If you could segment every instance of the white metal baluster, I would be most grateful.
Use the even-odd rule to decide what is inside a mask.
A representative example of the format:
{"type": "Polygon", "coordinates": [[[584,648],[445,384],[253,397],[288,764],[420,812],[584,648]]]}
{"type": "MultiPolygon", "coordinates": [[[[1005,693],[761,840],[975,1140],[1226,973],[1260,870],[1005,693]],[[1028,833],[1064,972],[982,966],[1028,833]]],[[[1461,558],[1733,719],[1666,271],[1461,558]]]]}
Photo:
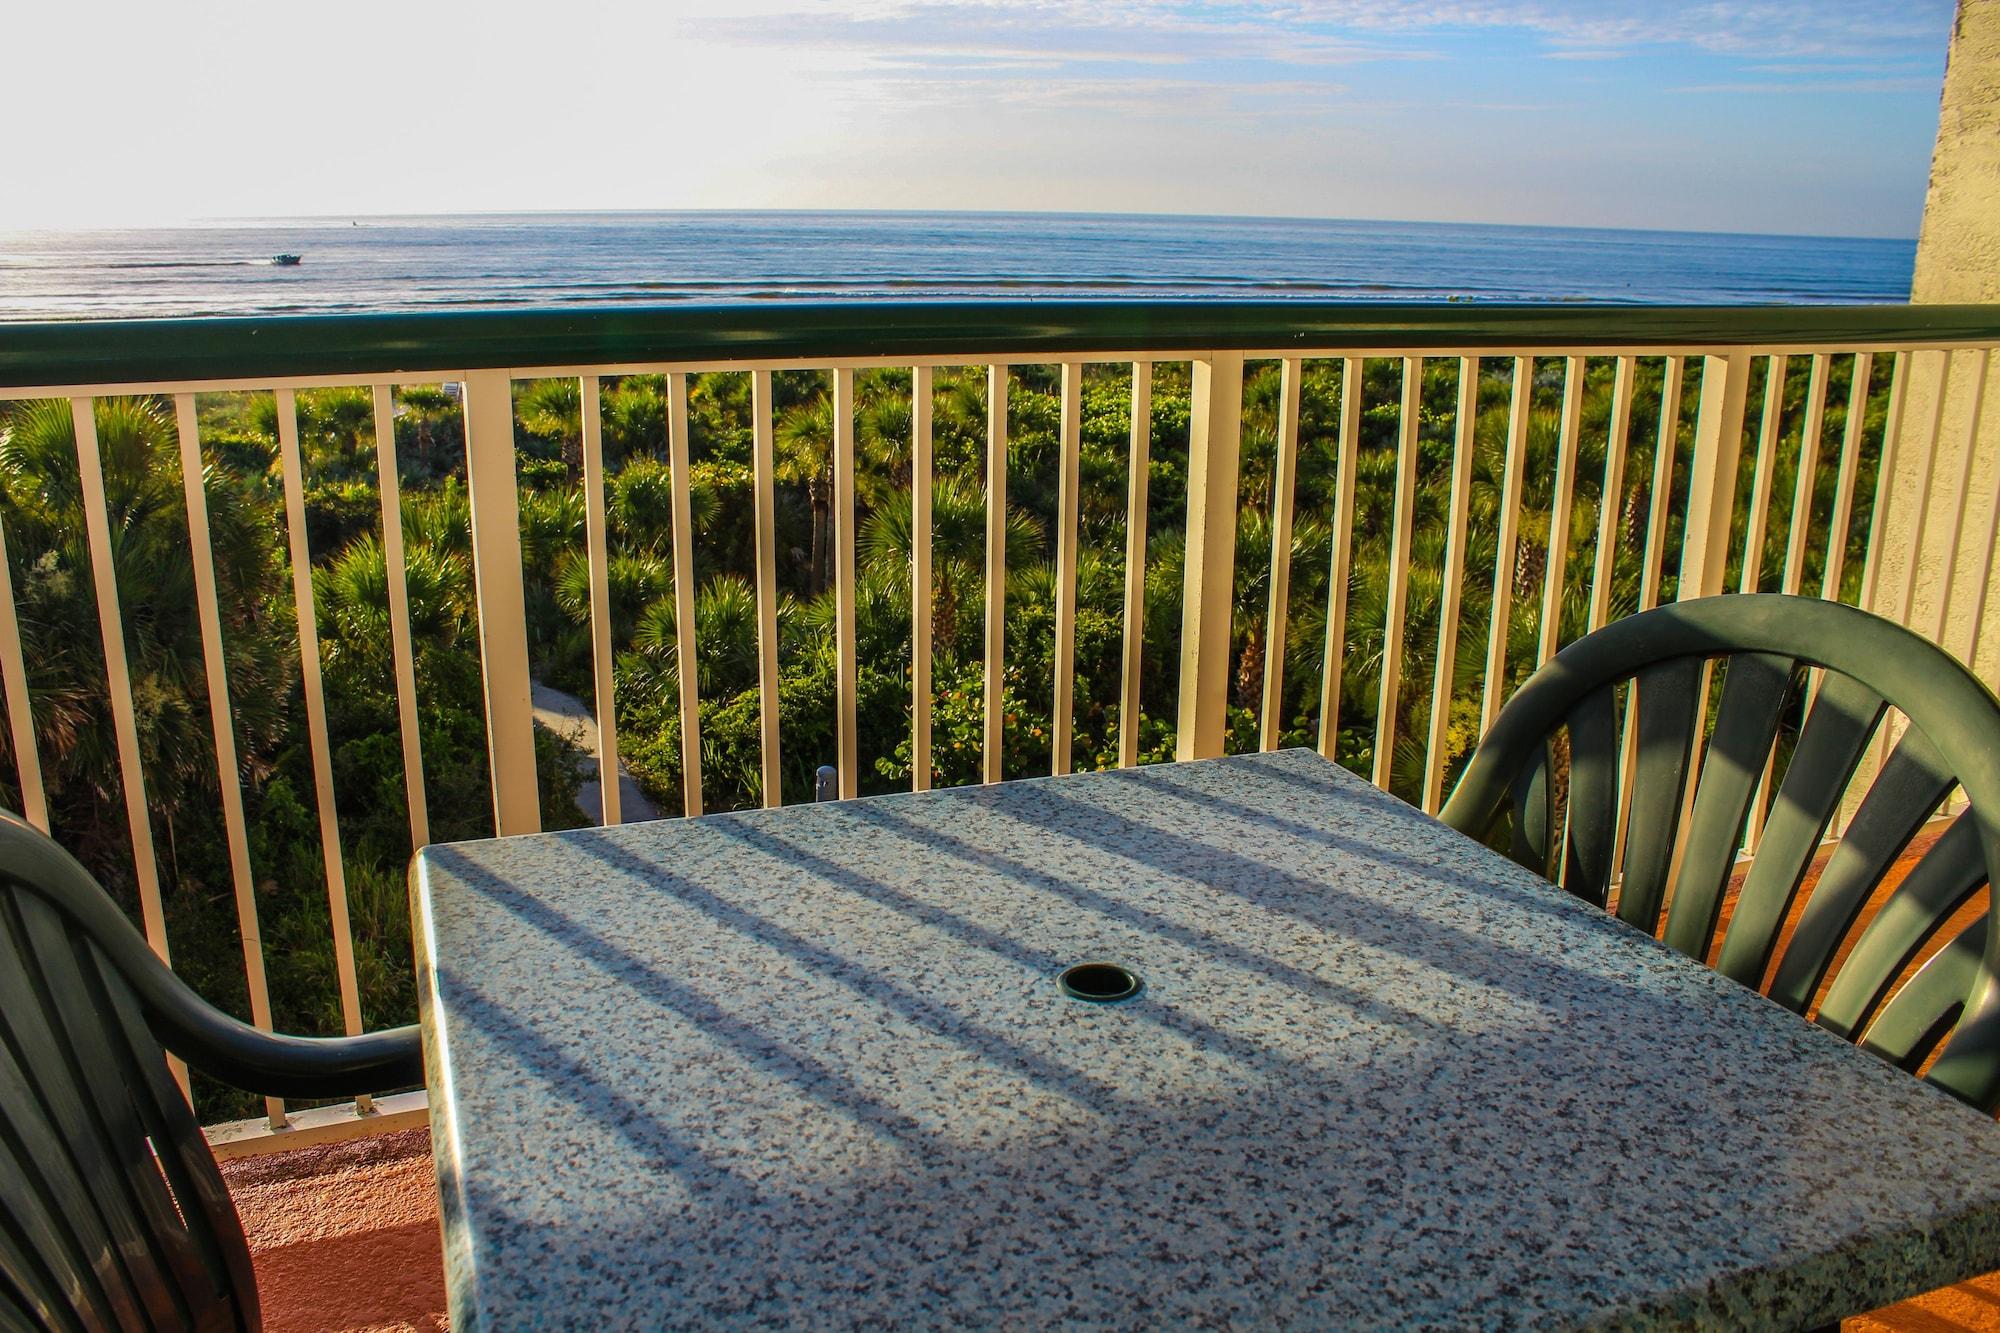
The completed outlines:
{"type": "Polygon", "coordinates": [[[1440,808],[1447,761],[1446,749],[1454,684],[1455,657],[1463,594],[1463,578],[1478,405],[1479,359],[1461,356],[1441,604],[1421,807],[1432,814],[1440,808]]]}
{"type": "Polygon", "coordinates": [[[413,850],[430,842],[408,598],[406,552],[402,523],[399,474],[394,428],[392,385],[372,385],[374,423],[392,654],[395,673],[407,807],[413,850]]]}
{"type": "Polygon", "coordinates": [[[931,746],[932,684],[931,666],[933,598],[932,544],[933,477],[933,367],[922,365],[912,368],[912,591],[911,602],[912,686],[912,786],[915,791],[930,790],[932,770],[931,746]]]}
{"type": "Polygon", "coordinates": [[[24,815],[30,824],[46,833],[50,828],[11,574],[10,558],[3,530],[0,530],[0,683],[4,683],[10,732],[24,815]]]}
{"type": "Polygon", "coordinates": [[[108,696],[118,751],[125,807],[133,850],[143,923],[149,944],[163,961],[170,961],[159,880],[137,730],[121,605],[112,551],[107,502],[92,397],[71,398],[72,419],[79,462],[81,499],[108,684],[108,696]]]}
{"type": "MultiPolygon", "coordinates": [[[[1705,357],[1677,601],[1721,594],[1725,582],[1751,369],[1749,353],[1733,352],[1705,357]]],[[[1704,663],[1693,722],[1693,763],[1697,770],[1702,761],[1713,663],[1704,663]]],[[[1675,827],[1684,830],[1693,805],[1696,783],[1685,786],[1675,827]]],[[[1676,881],[1687,845],[1677,842],[1669,866],[1669,882],[1676,881]]],[[[1773,367],[1771,373],[1782,397],[1782,367],[1773,367]]],[[[1752,532],[1751,543],[1761,551],[1761,534],[1752,532]]],[[[1753,502],[1753,513],[1763,508],[1753,502]]]]}
{"type": "Polygon", "coordinates": [[[1231,641],[1242,397],[1243,356],[1235,351],[1216,351],[1200,355],[1192,363],[1186,554],[1183,590],[1182,647],[1175,757],[1181,761],[1222,756],[1226,748],[1228,691],[1232,675],[1231,641]]]}
{"type": "Polygon", "coordinates": [[[1508,434],[1498,518],[1495,570],[1481,709],[1481,735],[1490,731],[1505,699],[1505,676],[1513,591],[1517,570],[1521,497],[1525,472],[1528,426],[1532,408],[1533,358],[1519,355],[1514,359],[1508,434]]]}
{"type": "Polygon", "coordinates": [[[1880,577],[1880,548],[1886,529],[1884,517],[1891,479],[1899,460],[1899,443],[1914,352],[1898,352],[1893,356],[1885,425],[1878,452],[1875,493],[1871,507],[1868,536],[1865,549],[1859,605],[1870,610],[1875,608],[1877,587],[1880,577]]]}
{"type": "Polygon", "coordinates": [[[1422,358],[1408,355],[1402,359],[1403,380],[1399,420],[1397,467],[1391,537],[1391,548],[1376,721],[1372,781],[1386,791],[1391,785],[1397,710],[1400,692],[1404,630],[1409,592],[1408,568],[1412,535],[1416,461],[1422,380],[1422,358]]]}
{"type": "Polygon", "coordinates": [[[1618,533],[1618,520],[1623,508],[1624,472],[1627,458],[1636,362],[1634,355],[1617,357],[1603,481],[1600,493],[1599,516],[1587,630],[1593,632],[1607,624],[1618,533]]]}
{"type": "Polygon", "coordinates": [[[1803,424],[1781,588],[1786,595],[1798,595],[1803,582],[1805,554],[1820,458],[1831,357],[1827,354],[1816,354],[1811,358],[1806,419],[1803,424]]]}
{"type": "Polygon", "coordinates": [[[1564,397],[1561,413],[1557,469],[1552,500],[1538,649],[1538,664],[1547,663],[1561,647],[1562,598],[1565,590],[1576,463],[1579,444],[1583,387],[1586,369],[1585,357],[1571,356],[1565,359],[1564,397]]]}
{"type": "MultiPolygon", "coordinates": [[[[1831,356],[1823,353],[1811,357],[1806,416],[1802,428],[1780,591],[1785,595],[1798,595],[1802,583],[1805,549],[1818,470],[1831,356]]],[[[1750,810],[1744,850],[1753,856],[1760,843],[1766,817],[1775,762],[1775,750],[1765,755],[1763,770],[1750,810]]],[[[1805,703],[1809,710],[1817,673],[1809,673],[1805,703]]]]}
{"type": "Polygon", "coordinates": [[[1660,416],[1657,429],[1653,472],[1648,507],[1648,516],[1639,592],[1639,611],[1645,611],[1657,606],[1664,577],[1666,532],[1670,511],[1672,479],[1677,451],[1686,358],[1672,356],[1664,361],[1660,416]]]}
{"type": "Polygon", "coordinates": [[[672,483],[672,545],[684,813],[692,818],[703,812],[700,715],[694,617],[695,596],[692,533],[686,373],[670,372],[667,377],[669,463],[672,483]]]}
{"type": "MultiPolygon", "coordinates": [[[[1641,613],[1657,606],[1664,575],[1664,543],[1670,508],[1672,478],[1677,450],[1684,375],[1684,358],[1669,355],[1664,361],[1660,414],[1657,429],[1637,608],[1641,613]]],[[[1621,776],[1612,862],[1615,874],[1622,874],[1623,853],[1628,829],[1629,802],[1636,769],[1635,699],[1629,689],[1625,701],[1621,735],[1621,776]]]]}
{"type": "Polygon", "coordinates": [[[1301,361],[1294,356],[1282,360],[1279,413],[1271,513],[1271,562],[1260,729],[1260,749],[1276,750],[1283,727],[1283,683],[1289,612],[1289,584],[1293,535],[1301,389],[1301,361]]]}
{"type": "Polygon", "coordinates": [[[351,1036],[362,1031],[358,984],[331,765],[331,753],[311,578],[312,568],[305,522],[302,463],[295,394],[289,387],[275,390],[293,589],[303,686],[338,982],[345,1029],[351,1036]]]}
{"type": "Polygon", "coordinates": [[[1008,367],[994,364],[988,368],[987,502],[984,647],[984,717],[982,777],[988,783],[1000,781],[1003,771],[1004,678],[1007,482],[1008,367]]]}
{"type": "Polygon", "coordinates": [[[1914,521],[1907,543],[1907,556],[1893,618],[1907,625],[1914,619],[1915,600],[1933,491],[1936,452],[1953,377],[1954,360],[1951,352],[1936,352],[1939,368],[1936,392],[1925,421],[1922,442],[1917,452],[1918,468],[1917,484],[1910,492],[1915,506],[1914,521]]]}
{"type": "MultiPolygon", "coordinates": [[[[1888,408],[1880,447],[1859,606],[1878,613],[1877,594],[1881,571],[1881,547],[1886,531],[1885,511],[1900,458],[1901,435],[1916,352],[1897,352],[1893,361],[1888,408]]],[[[1921,542],[1923,516],[1928,496],[1928,475],[1937,432],[1935,415],[1928,441],[1922,446],[1923,478],[1915,493],[1917,504],[1915,530],[1909,538],[1908,566],[1898,608],[1890,618],[1906,622],[1921,542]]],[[[1863,773],[1878,772],[1896,738],[1893,715],[1881,724],[1872,757],[1862,768],[1863,773]]],[[[1942,354],[1943,366],[1937,390],[1936,411],[1941,412],[1948,380],[1949,354],[1942,354]]],[[[1846,801],[1839,819],[1843,837],[1858,802],[1846,801]]]]}
{"type": "Polygon", "coordinates": [[[1750,369],[1748,353],[1734,352],[1705,356],[1695,435],[1676,600],[1720,594],[1725,578],[1750,369]]]}
{"type": "Polygon", "coordinates": [[[1851,373],[1851,383],[1825,563],[1820,594],[1824,600],[1838,600],[1845,565],[1860,452],[1860,434],[1865,416],[1873,365],[1873,354],[1863,352],[1855,355],[1851,373]]]}
{"type": "MultiPolygon", "coordinates": [[[[108,508],[92,397],[69,399],[79,467],[80,491],[107,682],[107,696],[112,716],[144,930],[150,947],[163,962],[171,962],[139,743],[121,607],[111,543],[108,508]]],[[[170,1068],[185,1095],[188,1090],[188,1073],[181,1059],[169,1056],[170,1068]]]]}
{"type": "MultiPolygon", "coordinates": [[[[1972,566],[1974,577],[1970,580],[1974,599],[1969,615],[1970,639],[1961,659],[1970,669],[1977,670],[1992,579],[1986,575],[1992,569],[1997,546],[2000,546],[2000,470],[1996,470],[1984,513],[1988,516],[1980,526],[1982,530],[1978,555],[1972,566]]],[[[1986,373],[1990,375],[1990,361],[1986,373]]]]}
{"type": "Polygon", "coordinates": [[[1767,359],[1766,386],[1748,514],[1744,557],[1739,584],[1740,593],[1755,593],[1760,588],[1776,457],[1781,427],[1788,357],[1772,356],[1767,359]]]}
{"type": "Polygon", "coordinates": [[[468,486],[491,782],[497,834],[503,837],[541,831],[540,797],[535,750],[520,537],[511,376],[505,369],[468,372],[463,384],[468,486]]]}
{"type": "Polygon", "coordinates": [[[1119,764],[1124,767],[1136,766],[1141,718],[1141,666],[1143,650],[1145,560],[1147,545],[1147,506],[1150,454],[1152,362],[1133,362],[1132,371],[1125,594],[1121,673],[1121,702],[1119,718],[1119,764]]]}
{"type": "MultiPolygon", "coordinates": [[[[1979,432],[1991,356],[1990,350],[1977,351],[1969,396],[1964,438],[1961,443],[1959,472],[1950,498],[1950,527],[1941,548],[1945,553],[1930,635],[1933,642],[1945,647],[1945,635],[1950,622],[1950,610],[1957,581],[1955,577],[1974,460],[1978,452],[1979,432]]],[[[1976,566],[1982,584],[1990,564],[1983,562],[1976,566]]],[[[1968,642],[1963,660],[1969,660],[1971,646],[1968,642]]],[[[1973,358],[1975,353],[1968,351],[1957,355],[1973,358]]],[[[1994,527],[1989,522],[1987,532],[1989,541],[1994,527]]]]}
{"type": "Polygon", "coordinates": [[[1338,718],[1345,649],[1345,625],[1351,565],[1360,407],[1364,369],[1361,357],[1343,357],[1336,482],[1318,738],[1319,754],[1330,760],[1337,760],[1338,718]]]}
{"type": "MultiPolygon", "coordinates": [[[[262,940],[249,855],[237,749],[222,635],[205,482],[193,393],[175,395],[176,421],[198,617],[202,635],[204,664],[227,853],[230,867],[252,1024],[266,1033],[273,1030],[262,940]]],[[[273,1130],[286,1127],[286,1114],[283,1099],[265,1097],[267,1122],[273,1130]]]]}
{"type": "Polygon", "coordinates": [[[756,589],[762,753],[762,804],[769,809],[783,804],[780,758],[780,705],[778,664],[775,505],[774,407],[772,373],[769,369],[753,370],[753,466],[755,491],[756,589]]]}
{"type": "Polygon", "coordinates": [[[1083,365],[1066,361],[1061,367],[1055,645],[1052,717],[1052,774],[1061,775],[1071,771],[1074,721],[1075,639],[1077,613],[1080,488],[1080,400],[1083,365]]]}
{"type": "Polygon", "coordinates": [[[854,371],[844,367],[834,370],[834,504],[833,525],[836,607],[836,736],[839,798],[848,800],[858,795],[857,648],[856,590],[854,371]]]}
{"type": "Polygon", "coordinates": [[[586,553],[589,579],[594,695],[597,729],[597,770],[603,826],[622,823],[621,799],[615,713],[615,688],[608,564],[608,545],[601,412],[601,387],[598,375],[584,375],[581,382],[582,461],[586,516],[586,553]]]}

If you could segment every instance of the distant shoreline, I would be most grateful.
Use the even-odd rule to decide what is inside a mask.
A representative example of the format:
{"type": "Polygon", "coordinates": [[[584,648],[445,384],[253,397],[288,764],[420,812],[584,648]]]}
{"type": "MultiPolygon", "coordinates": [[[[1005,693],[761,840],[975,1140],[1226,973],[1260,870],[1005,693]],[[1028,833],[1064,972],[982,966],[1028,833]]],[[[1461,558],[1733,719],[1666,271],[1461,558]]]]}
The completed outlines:
{"type": "Polygon", "coordinates": [[[1731,231],[1537,223],[1266,214],[1185,214],[1034,210],[874,209],[762,208],[758,209],[660,209],[488,210],[446,213],[351,213],[256,216],[209,216],[111,226],[0,227],[0,239],[16,235],[51,235],[110,232],[388,225],[392,226],[586,222],[595,219],[617,222],[651,219],[813,218],[985,218],[1031,220],[1058,219],[1217,224],[1269,224],[1379,228],[1461,228],[1506,231],[1559,231],[1636,236],[1679,236],[1736,239],[1874,242],[1915,246],[1917,236],[1768,231],[1731,231]]]}

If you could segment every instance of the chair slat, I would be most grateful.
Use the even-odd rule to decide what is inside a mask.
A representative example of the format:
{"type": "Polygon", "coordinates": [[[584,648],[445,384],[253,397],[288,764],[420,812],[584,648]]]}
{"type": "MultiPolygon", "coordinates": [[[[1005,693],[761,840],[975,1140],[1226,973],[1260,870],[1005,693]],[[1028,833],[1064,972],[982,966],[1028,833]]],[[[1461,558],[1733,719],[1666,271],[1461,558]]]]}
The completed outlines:
{"type": "Polygon", "coordinates": [[[1768,992],[1772,998],[1797,1012],[1805,1012],[1847,934],[1882,877],[1953,786],[1953,779],[1936,747],[1914,727],[1908,730],[1885,762],[1813,890],[1768,992]]]}
{"type": "Polygon", "coordinates": [[[20,1269],[10,1266],[11,1255],[4,1235],[0,1235],[0,1328],[31,1330],[61,1330],[65,1333],[82,1333],[82,1326],[48,1295],[25,1285],[17,1288],[9,1277],[20,1269]]]}
{"type": "Polygon", "coordinates": [[[1988,873],[1973,817],[1968,810],[1926,852],[1865,929],[1830,986],[1814,1021],[1848,1040],[1865,1026],[1897,977],[1937,930],[1986,883],[1988,873]]]}
{"type": "MultiPolygon", "coordinates": [[[[0,1281],[14,1282],[22,1302],[39,1312],[39,1322],[27,1326],[83,1330],[87,1318],[92,1328],[115,1327],[107,1300],[62,1216],[61,1206],[50,1201],[32,1166],[33,1160],[6,1132],[0,1132],[0,1177],[9,1183],[0,1200],[0,1281]]],[[[11,1117],[12,1104],[4,1104],[11,1117]]]]}
{"type": "Polygon", "coordinates": [[[1785,919],[1859,761],[1887,708],[1882,696],[1848,676],[1829,672],[1824,676],[1771,809],[1755,857],[1741,887],[1716,965],[1719,972],[1753,988],[1761,984],[1785,919]]]}
{"type": "MultiPolygon", "coordinates": [[[[48,902],[27,894],[18,898],[19,915],[47,998],[49,1017],[61,1044],[83,1114],[69,1130],[73,1148],[91,1181],[97,1205],[120,1238],[120,1254],[126,1270],[154,1320],[161,1327],[184,1327],[213,1302],[189,1238],[189,1226],[166,1189],[132,1097],[91,1095],[89,1090],[128,1086],[128,1077],[116,1054],[126,1037],[106,1027],[112,1016],[101,992],[88,982],[95,967],[67,921],[48,902]]],[[[157,1052],[157,1044],[147,1037],[148,1048],[157,1052]]]]}
{"type": "Polygon", "coordinates": [[[1517,857],[1585,897],[1594,891],[1603,780],[1595,770],[1603,727],[1591,696],[1631,683],[1623,721],[1623,792],[1613,797],[1625,850],[1612,854],[1614,909],[1620,917],[1699,959],[1713,946],[1738,834],[1758,798],[1750,794],[1772,770],[1770,752],[1799,663],[1824,673],[1716,954],[1719,972],[1756,988],[1771,976],[1771,996],[1822,1025],[1917,1069],[1936,1087],[1986,1114],[2000,1112],[2000,938],[1987,935],[1979,887],[2000,873],[2000,697],[1932,641],[1870,612],[1820,599],[1752,593],[1690,598],[1613,621],[1565,648],[1523,684],[1491,722],[1440,818],[1473,838],[1489,838],[1512,798],[1527,794],[1537,809],[1518,818],[1517,857]],[[1821,859],[1821,840],[1843,807],[1863,759],[1880,748],[1883,719],[1892,708],[1907,716],[1910,729],[1869,782],[1840,843],[1821,859]],[[1975,812],[1889,883],[1912,838],[1955,786],[1975,812]],[[1690,778],[1712,661],[1728,673],[1699,778],[1690,778]],[[1566,801],[1567,844],[1555,858],[1526,815],[1566,801]],[[1517,792],[1524,770],[1549,763],[1549,738],[1566,730],[1571,738],[1571,771],[1531,775],[1517,792]],[[1914,966],[1975,914],[1982,925],[1914,966]],[[1873,903],[1882,907],[1865,929],[1857,924],[1873,903]]]}
{"type": "Polygon", "coordinates": [[[1656,929],[1673,849],[1688,769],[1704,665],[1698,657],[1679,657],[1645,667],[1635,676],[1637,742],[1623,879],[1617,910],[1618,917],[1651,933],[1656,929]]]}
{"type": "Polygon", "coordinates": [[[1545,743],[1536,749],[1534,758],[1515,780],[1513,787],[1514,816],[1509,854],[1514,861],[1540,874],[1549,865],[1551,841],[1554,827],[1553,799],[1550,780],[1550,759],[1548,747],[1545,743]]]}
{"type": "Polygon", "coordinates": [[[1971,923],[1930,959],[1891,997],[1860,1042],[1860,1047],[1914,1073],[1955,1022],[1981,968],[1990,914],[1971,923]]]}
{"type": "Polygon", "coordinates": [[[1568,807],[1568,846],[1563,884],[1569,891],[1600,907],[1606,903],[1610,884],[1618,808],[1619,730],[1615,688],[1606,686],[1587,697],[1569,716],[1570,780],[1568,807]]]}
{"type": "Polygon", "coordinates": [[[112,1168],[56,1027],[15,895],[0,889],[0,1010],[8,1046],[6,1080],[0,1087],[0,1105],[11,1125],[24,1128],[38,1122],[47,1135],[41,1143],[20,1145],[35,1154],[18,1165],[19,1199],[11,1189],[0,1204],[18,1219],[24,1237],[63,1283],[95,1310],[94,1321],[106,1328],[145,1328],[172,1310],[148,1314],[125,1261],[145,1244],[129,1213],[120,1206],[121,1188],[109,1178],[112,1168]]]}
{"type": "MultiPolygon", "coordinates": [[[[65,1326],[53,1322],[49,1317],[53,1308],[17,1292],[7,1280],[7,1272],[0,1267],[0,1328],[13,1328],[30,1329],[65,1326]]],[[[6,1252],[0,1249],[0,1263],[4,1263],[6,1252]]]]}
{"type": "Polygon", "coordinates": [[[0,810],[0,1183],[0,1329],[20,1323],[63,1329],[251,1330],[260,1326],[255,1277],[243,1231],[214,1158],[167,1064],[162,1032],[190,1063],[253,1093],[338,1097],[419,1081],[420,1054],[415,1028],[334,1039],[273,1038],[204,1004],[169,972],[85,868],[39,831],[0,810]]]}
{"type": "Polygon", "coordinates": [[[188,1105],[155,1050],[149,1025],[130,991],[117,982],[117,970],[90,944],[85,978],[97,1009],[125,1040],[110,1043],[152,1150],[154,1163],[167,1182],[179,1216],[187,1220],[185,1235],[200,1263],[180,1269],[192,1304],[208,1308],[214,1326],[255,1330],[261,1326],[259,1297],[247,1242],[239,1217],[204,1137],[188,1112],[188,1105]]]}
{"type": "Polygon", "coordinates": [[[1697,959],[1707,958],[1722,899],[1749,810],[1777,732],[1784,698],[1789,689],[1795,659],[1778,655],[1749,653],[1729,658],[1713,733],[1697,779],[1695,799],[1663,938],[1672,948],[1697,959]]]}

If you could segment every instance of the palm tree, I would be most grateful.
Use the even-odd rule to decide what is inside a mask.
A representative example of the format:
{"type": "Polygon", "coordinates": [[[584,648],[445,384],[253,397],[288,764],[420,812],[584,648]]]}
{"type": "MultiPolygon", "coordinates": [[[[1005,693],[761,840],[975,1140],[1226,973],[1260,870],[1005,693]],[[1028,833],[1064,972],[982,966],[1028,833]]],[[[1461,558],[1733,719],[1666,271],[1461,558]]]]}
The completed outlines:
{"type": "MultiPolygon", "coordinates": [[[[118,755],[106,684],[71,409],[66,401],[19,402],[0,416],[0,514],[7,536],[44,782],[55,820],[89,864],[115,882],[128,881],[118,755]]],[[[171,856],[177,822],[214,819],[217,784],[175,425],[170,407],[154,398],[104,398],[94,404],[112,555],[147,800],[171,856]]],[[[247,480],[209,467],[203,475],[228,680],[245,776],[265,774],[289,722],[286,704],[296,681],[296,638],[279,608],[285,587],[278,513],[260,478],[247,480]]]]}
{"type": "MultiPolygon", "coordinates": [[[[987,499],[983,486],[969,478],[951,475],[937,478],[932,491],[932,607],[933,641],[936,651],[960,653],[965,646],[962,631],[977,632],[976,626],[961,626],[961,616],[969,604],[974,604],[984,584],[987,499]]],[[[913,502],[908,490],[891,493],[863,524],[859,535],[861,567],[869,577],[900,584],[907,601],[914,553],[913,502]]],[[[1008,569],[1017,570],[1040,561],[1044,535],[1039,521],[1010,504],[1005,525],[1008,569]]]]}
{"type": "Polygon", "coordinates": [[[805,488],[811,513],[811,541],[806,583],[808,593],[815,595],[825,587],[829,571],[828,530],[830,521],[833,478],[834,417],[831,397],[822,390],[786,409],[775,424],[775,480],[805,488]]]}
{"type": "Polygon", "coordinates": [[[518,390],[515,397],[515,410],[521,425],[534,434],[557,442],[560,456],[571,482],[580,475],[582,431],[581,383],[577,378],[563,377],[532,381],[518,390]]]}

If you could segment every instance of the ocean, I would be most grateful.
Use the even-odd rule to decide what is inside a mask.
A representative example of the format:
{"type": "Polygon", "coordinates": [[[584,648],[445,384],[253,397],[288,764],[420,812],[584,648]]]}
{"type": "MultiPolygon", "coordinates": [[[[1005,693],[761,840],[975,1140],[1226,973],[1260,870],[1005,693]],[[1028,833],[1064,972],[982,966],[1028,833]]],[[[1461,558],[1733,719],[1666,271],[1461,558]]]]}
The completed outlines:
{"type": "Polygon", "coordinates": [[[1915,241],[1365,221],[1100,215],[760,211],[336,218],[244,221],[136,230],[0,232],[0,320],[317,313],[642,303],[1004,298],[1133,299],[1166,298],[1536,301],[1690,304],[1904,302],[1909,296],[1915,241]]]}

